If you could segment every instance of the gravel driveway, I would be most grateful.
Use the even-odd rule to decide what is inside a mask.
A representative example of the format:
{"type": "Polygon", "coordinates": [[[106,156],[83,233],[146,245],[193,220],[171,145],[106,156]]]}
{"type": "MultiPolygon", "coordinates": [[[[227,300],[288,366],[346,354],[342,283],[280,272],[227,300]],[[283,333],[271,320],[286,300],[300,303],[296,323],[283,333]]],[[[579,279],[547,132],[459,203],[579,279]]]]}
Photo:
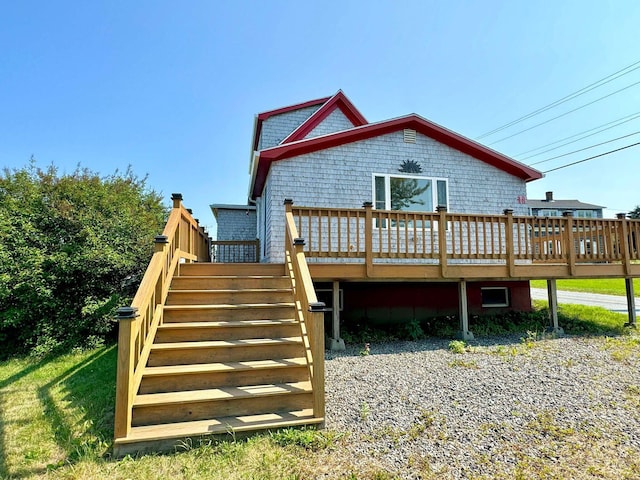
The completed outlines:
{"type": "MultiPolygon", "coordinates": [[[[576,472],[605,468],[611,474],[592,478],[624,478],[627,470],[640,479],[640,344],[627,349],[628,339],[615,339],[571,337],[523,342],[519,336],[485,338],[472,342],[473,350],[457,355],[448,349],[448,340],[434,339],[371,345],[371,355],[360,356],[356,347],[343,352],[327,352],[326,373],[327,429],[349,433],[331,455],[330,469],[356,473],[360,479],[364,472],[390,472],[402,478],[511,478],[520,473],[526,478],[546,465],[560,472],[560,478],[591,478],[575,476],[576,472]]],[[[339,472],[327,471],[324,476],[334,478],[339,472]]]]}

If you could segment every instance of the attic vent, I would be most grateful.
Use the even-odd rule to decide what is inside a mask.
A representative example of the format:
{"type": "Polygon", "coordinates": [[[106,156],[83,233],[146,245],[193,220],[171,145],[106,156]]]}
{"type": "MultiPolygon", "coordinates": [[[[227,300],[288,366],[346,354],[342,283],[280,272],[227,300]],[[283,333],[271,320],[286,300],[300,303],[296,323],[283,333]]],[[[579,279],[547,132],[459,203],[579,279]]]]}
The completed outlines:
{"type": "Polygon", "coordinates": [[[404,129],[404,142],[407,143],[416,143],[416,131],[412,129],[404,129]]]}

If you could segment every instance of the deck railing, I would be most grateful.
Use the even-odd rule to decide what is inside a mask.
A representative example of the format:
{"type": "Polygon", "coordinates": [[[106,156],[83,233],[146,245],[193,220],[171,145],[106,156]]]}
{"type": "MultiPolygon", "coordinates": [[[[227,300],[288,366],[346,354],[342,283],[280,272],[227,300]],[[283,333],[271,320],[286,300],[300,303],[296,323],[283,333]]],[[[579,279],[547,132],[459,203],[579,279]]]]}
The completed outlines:
{"type": "Polygon", "coordinates": [[[162,308],[167,296],[172,277],[181,262],[209,261],[210,241],[205,231],[182,204],[182,197],[179,193],[172,196],[173,208],[162,234],[156,237],[154,253],[130,307],[121,308],[118,312],[119,328],[114,437],[118,439],[127,437],[131,428],[132,405],[139,386],[157,328],[162,322],[162,308]]]}
{"type": "Polygon", "coordinates": [[[260,248],[258,239],[254,240],[216,240],[211,242],[211,256],[212,262],[219,263],[248,263],[259,262],[259,254],[260,248]]]}
{"type": "Polygon", "coordinates": [[[299,236],[292,212],[292,202],[285,199],[285,265],[291,280],[294,293],[297,314],[300,324],[306,352],[313,392],[313,402],[314,418],[324,418],[325,409],[324,376],[324,304],[318,301],[303,250],[304,242],[299,236]]]}
{"type": "Polygon", "coordinates": [[[435,213],[427,213],[375,210],[366,202],[363,209],[292,207],[291,212],[297,228],[306,241],[304,252],[307,258],[361,259],[369,265],[381,259],[408,259],[430,263],[443,263],[465,261],[472,263],[476,260],[507,263],[563,263],[573,267],[580,263],[622,263],[627,265],[640,259],[640,220],[630,220],[621,215],[618,219],[576,218],[569,214],[559,217],[514,216],[511,210],[507,210],[501,215],[485,215],[450,213],[441,208],[435,213]]]}

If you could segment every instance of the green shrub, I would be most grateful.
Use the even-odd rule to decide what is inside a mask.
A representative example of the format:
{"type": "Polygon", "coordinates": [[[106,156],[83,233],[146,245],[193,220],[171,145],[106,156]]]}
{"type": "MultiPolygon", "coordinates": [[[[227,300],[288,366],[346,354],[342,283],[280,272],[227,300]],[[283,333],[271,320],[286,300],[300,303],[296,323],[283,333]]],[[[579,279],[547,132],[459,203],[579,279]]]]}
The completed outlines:
{"type": "Polygon", "coordinates": [[[81,167],[70,174],[59,174],[54,166],[41,170],[32,162],[29,167],[18,170],[4,170],[0,176],[0,342],[3,346],[0,357],[31,352],[41,356],[59,350],[83,345],[88,341],[95,346],[97,339],[107,339],[114,329],[113,319],[115,308],[126,303],[135,290],[152,252],[154,236],[162,231],[167,212],[156,193],[146,188],[145,179],[138,178],[130,170],[104,177],[81,167]]]}

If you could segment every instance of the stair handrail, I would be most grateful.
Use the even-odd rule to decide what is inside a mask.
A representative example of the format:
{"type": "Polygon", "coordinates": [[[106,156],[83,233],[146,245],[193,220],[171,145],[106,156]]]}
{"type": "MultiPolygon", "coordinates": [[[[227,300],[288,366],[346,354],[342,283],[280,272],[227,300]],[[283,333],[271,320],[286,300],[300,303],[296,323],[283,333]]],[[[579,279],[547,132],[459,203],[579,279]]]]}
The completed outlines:
{"type": "Polygon", "coordinates": [[[314,417],[324,419],[325,409],[324,336],[324,316],[325,304],[318,301],[303,249],[305,241],[299,237],[292,210],[293,201],[285,198],[285,266],[292,283],[298,320],[299,320],[307,358],[313,393],[313,405],[314,417]]]}
{"type": "Polygon", "coordinates": [[[138,390],[158,326],[162,324],[163,306],[167,297],[172,277],[182,262],[206,262],[210,260],[210,239],[205,230],[192,215],[191,211],[183,207],[181,194],[172,194],[173,206],[162,234],[155,237],[154,252],[131,305],[119,309],[117,318],[119,322],[118,349],[114,435],[115,439],[126,438],[131,431],[133,401],[138,390]]]}

